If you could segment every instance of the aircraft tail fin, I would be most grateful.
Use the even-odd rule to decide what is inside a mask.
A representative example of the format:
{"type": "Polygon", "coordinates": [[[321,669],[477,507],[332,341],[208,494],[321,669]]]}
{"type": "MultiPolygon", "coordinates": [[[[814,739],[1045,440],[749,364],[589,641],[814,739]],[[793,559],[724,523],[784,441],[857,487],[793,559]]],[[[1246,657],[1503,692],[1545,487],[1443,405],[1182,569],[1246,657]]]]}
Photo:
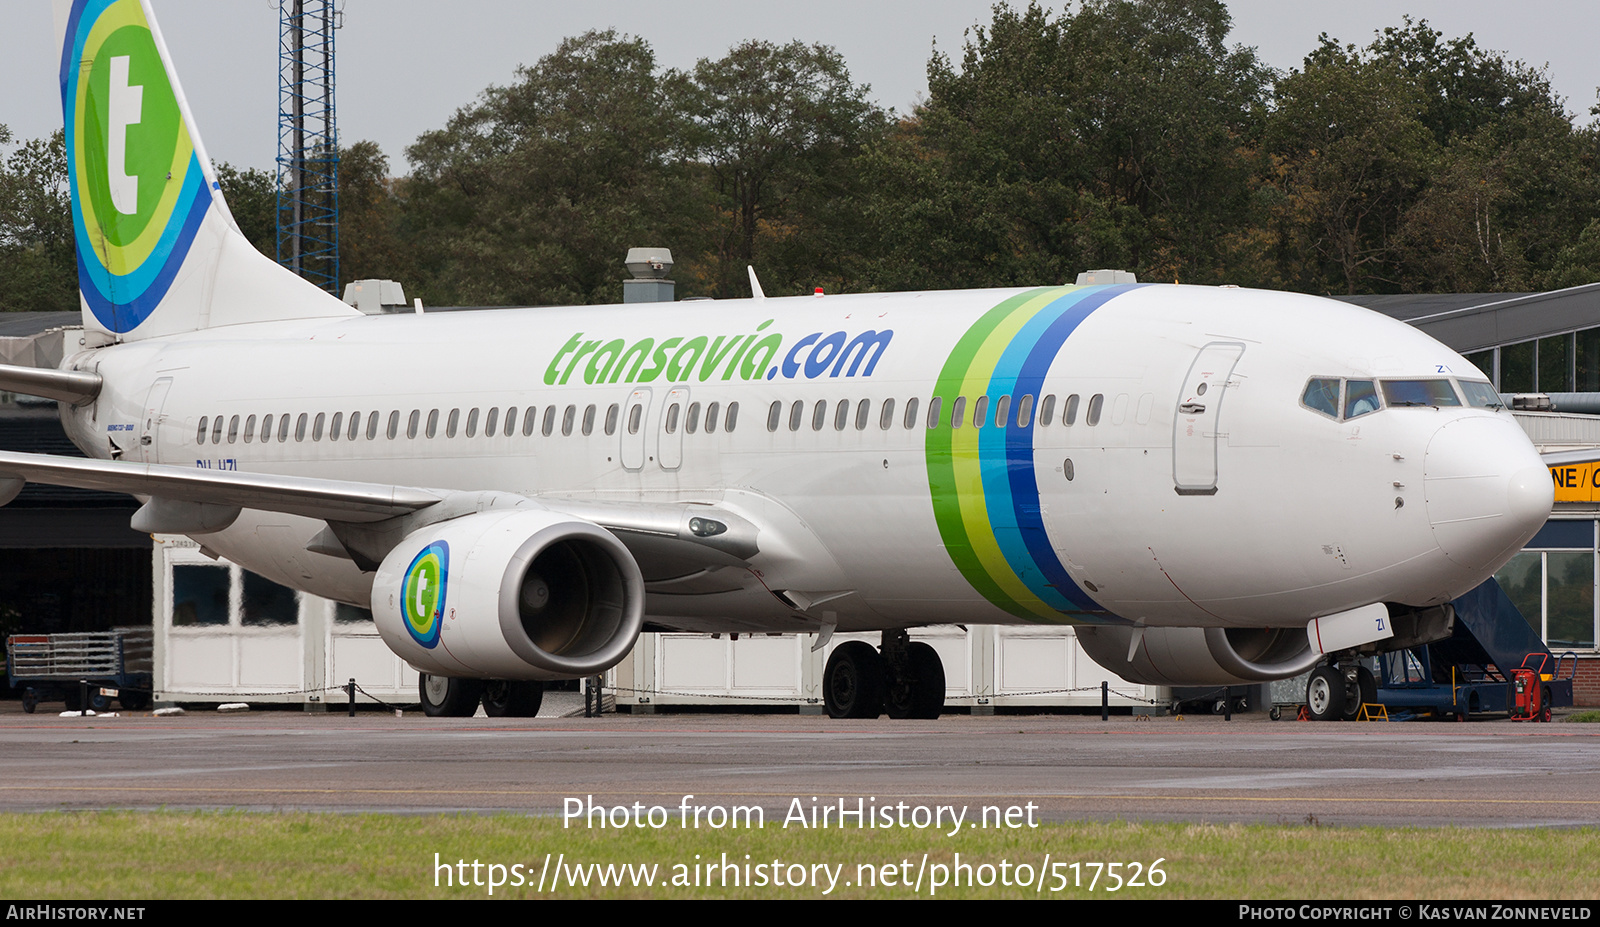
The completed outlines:
{"type": "Polygon", "coordinates": [[[213,165],[203,147],[147,0],[55,0],[56,33],[61,51],[60,79],[84,327],[105,332],[118,340],[134,340],[244,322],[353,315],[357,312],[256,251],[239,230],[223,198],[213,165]]]}

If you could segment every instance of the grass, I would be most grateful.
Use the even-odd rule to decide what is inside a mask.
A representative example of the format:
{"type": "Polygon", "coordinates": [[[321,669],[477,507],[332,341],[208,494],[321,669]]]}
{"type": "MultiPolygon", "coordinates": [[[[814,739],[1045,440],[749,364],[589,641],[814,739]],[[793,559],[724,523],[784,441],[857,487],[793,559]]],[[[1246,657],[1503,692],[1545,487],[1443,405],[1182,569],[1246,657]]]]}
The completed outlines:
{"type": "Polygon", "coordinates": [[[1568,716],[1565,720],[1569,722],[1582,723],[1593,723],[1600,722],[1600,710],[1588,710],[1568,716]]]}
{"type": "Polygon", "coordinates": [[[693,885],[693,865],[707,861],[780,865],[788,882],[790,864],[841,866],[831,897],[909,898],[920,894],[910,887],[858,884],[867,866],[912,880],[926,864],[920,896],[927,897],[938,866],[971,865],[970,878],[996,884],[938,888],[937,897],[1039,897],[1034,889],[999,884],[1001,860],[1015,882],[1018,864],[1029,864],[1035,879],[1047,853],[1060,878],[1047,879],[1043,897],[1106,897],[1236,899],[1579,899],[1600,897],[1600,830],[1342,829],[1303,824],[1267,826],[1118,823],[1045,824],[1035,829],[963,832],[952,837],[915,829],[784,830],[773,820],[762,830],[699,832],[675,829],[564,830],[556,818],[232,812],[70,812],[0,815],[0,895],[41,899],[446,898],[487,897],[488,885],[450,885],[434,864],[465,860],[467,880],[489,881],[488,864],[523,867],[524,881],[536,883],[547,853],[567,863],[657,863],[657,886],[546,890],[502,885],[494,897],[815,898],[824,893],[813,886],[732,885],[693,885]],[[1090,891],[1093,862],[1141,863],[1141,870],[1159,858],[1165,884],[1107,891],[1107,875],[1090,891]],[[671,886],[675,872],[687,885],[671,886]]]}

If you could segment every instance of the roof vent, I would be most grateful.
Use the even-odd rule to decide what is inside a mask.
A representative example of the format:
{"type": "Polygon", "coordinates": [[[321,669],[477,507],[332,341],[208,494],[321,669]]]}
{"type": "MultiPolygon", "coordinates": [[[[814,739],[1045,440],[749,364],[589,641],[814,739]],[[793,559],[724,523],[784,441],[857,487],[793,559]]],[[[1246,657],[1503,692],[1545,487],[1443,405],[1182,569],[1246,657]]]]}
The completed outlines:
{"type": "Polygon", "coordinates": [[[675,284],[668,277],[673,266],[673,260],[669,248],[630,248],[624,263],[634,278],[623,281],[624,303],[671,302],[675,297],[675,284]]]}
{"type": "Polygon", "coordinates": [[[1101,269],[1080,273],[1076,279],[1076,284],[1080,286],[1122,284],[1131,284],[1138,283],[1135,274],[1123,270],[1107,269],[1101,269]]]}

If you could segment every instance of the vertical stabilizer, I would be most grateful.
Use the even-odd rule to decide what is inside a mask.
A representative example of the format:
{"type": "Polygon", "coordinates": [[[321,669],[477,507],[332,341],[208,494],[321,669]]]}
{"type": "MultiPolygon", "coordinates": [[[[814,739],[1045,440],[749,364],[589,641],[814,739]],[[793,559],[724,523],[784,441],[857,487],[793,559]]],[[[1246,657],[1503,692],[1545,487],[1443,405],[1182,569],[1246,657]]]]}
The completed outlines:
{"type": "Polygon", "coordinates": [[[240,233],[226,205],[152,14],[142,0],[55,0],[56,30],[61,50],[60,78],[81,297],[85,328],[107,332],[119,340],[134,340],[217,326],[269,320],[354,315],[354,310],[261,255],[240,233]]]}

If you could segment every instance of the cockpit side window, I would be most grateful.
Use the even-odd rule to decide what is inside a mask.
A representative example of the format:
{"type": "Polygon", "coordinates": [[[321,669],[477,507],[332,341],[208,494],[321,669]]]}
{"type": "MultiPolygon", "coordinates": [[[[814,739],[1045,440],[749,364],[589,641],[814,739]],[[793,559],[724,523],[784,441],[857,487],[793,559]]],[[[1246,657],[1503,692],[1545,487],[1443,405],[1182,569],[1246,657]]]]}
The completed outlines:
{"type": "Polygon", "coordinates": [[[1461,380],[1459,383],[1468,405],[1496,410],[1502,409],[1504,404],[1499,395],[1489,382],[1461,380]]]}
{"type": "Polygon", "coordinates": [[[1301,401],[1306,407],[1335,419],[1339,418],[1340,390],[1341,381],[1337,378],[1312,378],[1308,383],[1301,401]]]}
{"type": "Polygon", "coordinates": [[[1374,380],[1348,380],[1346,386],[1344,404],[1344,416],[1346,420],[1356,418],[1379,410],[1380,406],[1374,380]]]}
{"type": "Polygon", "coordinates": [[[1449,380],[1443,378],[1420,380],[1386,380],[1381,383],[1386,406],[1394,407],[1421,406],[1457,406],[1461,404],[1449,380]]]}

